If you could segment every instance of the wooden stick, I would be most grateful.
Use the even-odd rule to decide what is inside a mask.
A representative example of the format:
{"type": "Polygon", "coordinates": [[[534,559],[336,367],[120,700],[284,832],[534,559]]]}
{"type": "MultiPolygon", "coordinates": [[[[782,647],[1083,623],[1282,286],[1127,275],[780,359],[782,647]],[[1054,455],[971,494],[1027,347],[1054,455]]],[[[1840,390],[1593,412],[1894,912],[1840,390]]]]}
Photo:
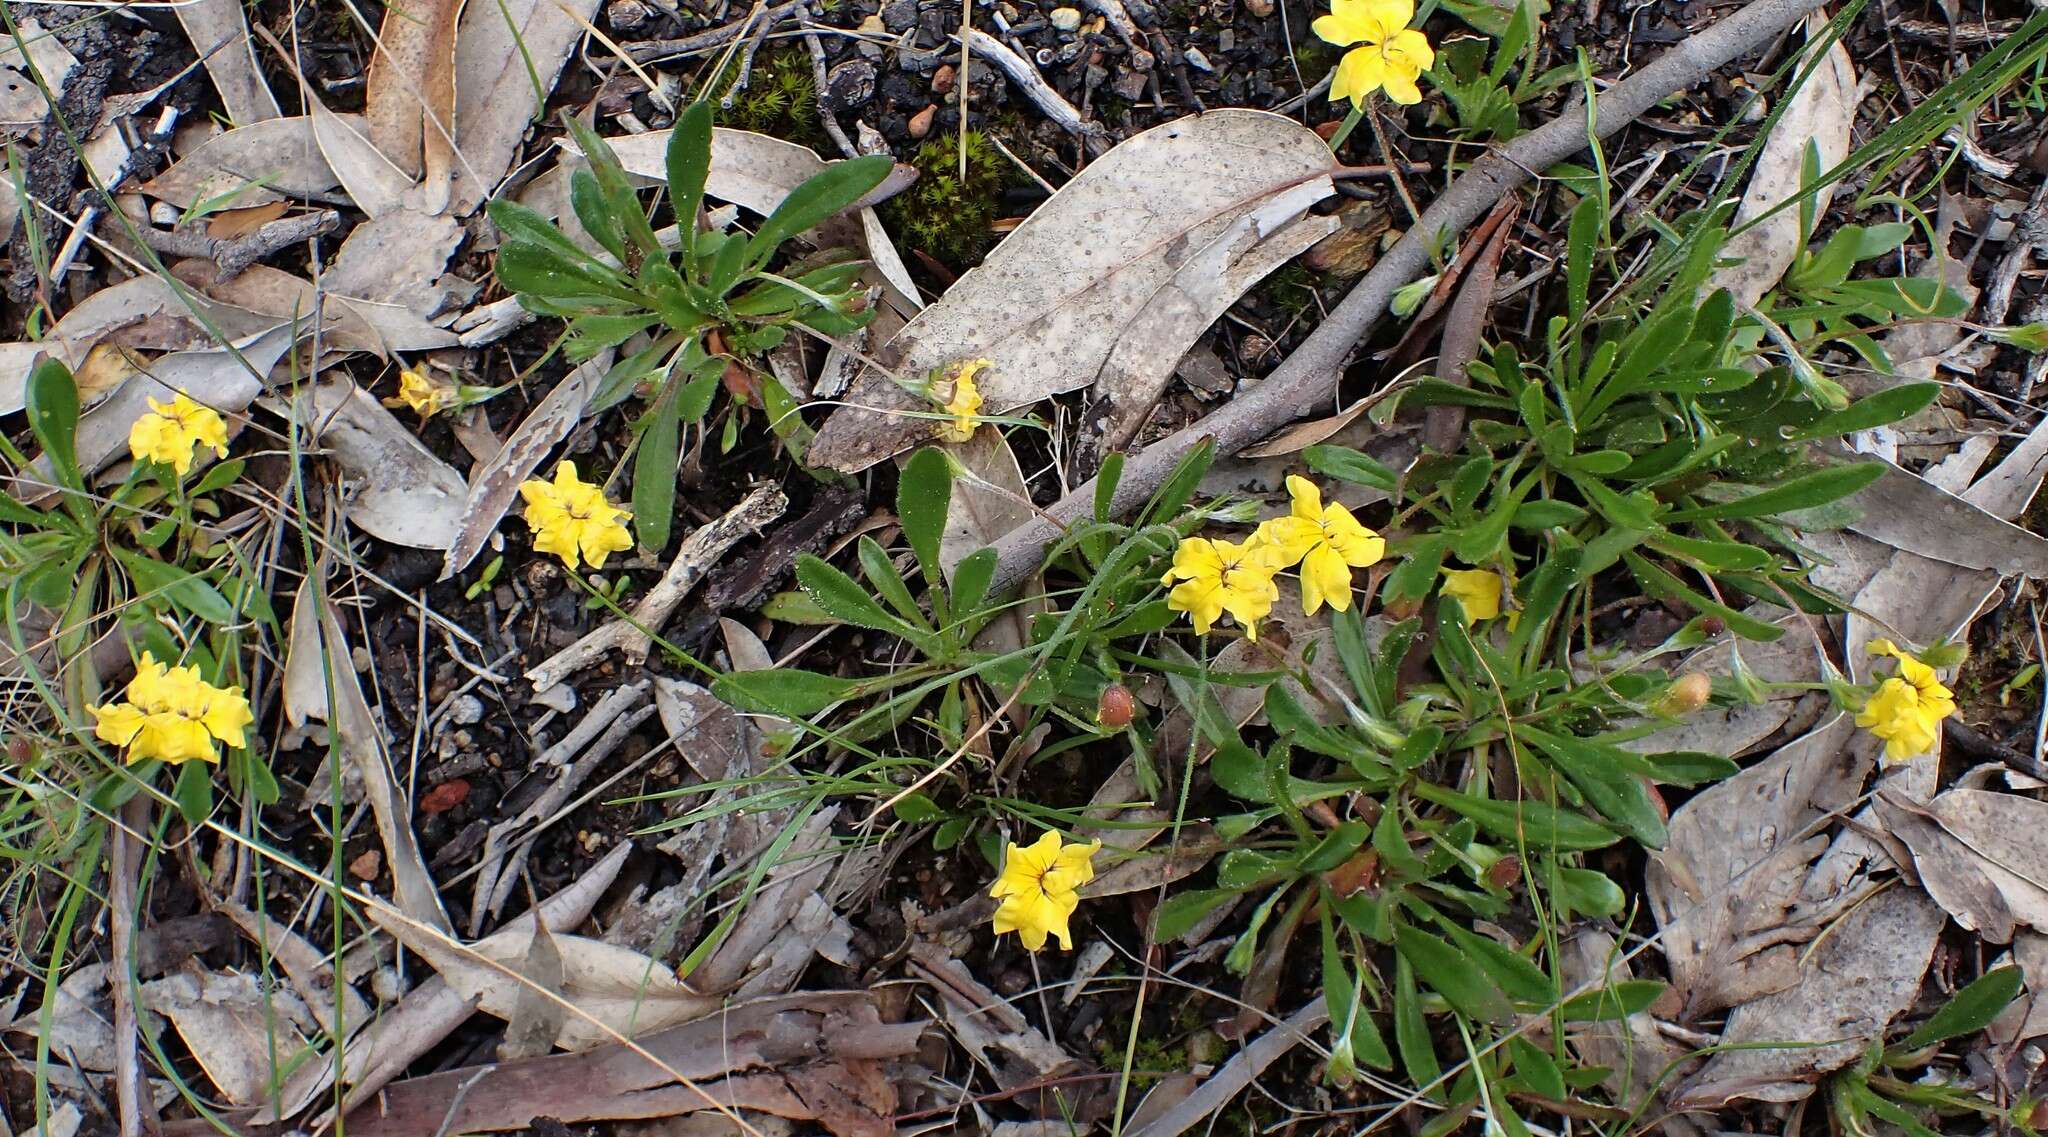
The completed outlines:
{"type": "MultiPolygon", "coordinates": [[[[1113,498],[1112,514],[1124,517],[1145,502],[1187,453],[1204,440],[1213,440],[1220,454],[1233,454],[1328,400],[1355,345],[1375,328],[1398,289],[1426,272],[1431,238],[1461,233],[1506,194],[1542,170],[1588,148],[1587,109],[1580,102],[1550,122],[1482,156],[1425,210],[1417,225],[1387,253],[1287,360],[1262,382],[1193,425],[1145,448],[1127,462],[1113,498]]],[[[1730,61],[1758,47],[1804,18],[1820,0],[1753,0],[1741,10],[1685,40],[1597,97],[1592,108],[1592,132],[1604,140],[1674,93],[1686,89],[1730,61]]],[[[1091,479],[997,542],[999,561],[991,592],[1008,592],[1039,568],[1046,548],[1058,538],[1065,524],[1092,513],[1096,483],[1091,479]]]]}

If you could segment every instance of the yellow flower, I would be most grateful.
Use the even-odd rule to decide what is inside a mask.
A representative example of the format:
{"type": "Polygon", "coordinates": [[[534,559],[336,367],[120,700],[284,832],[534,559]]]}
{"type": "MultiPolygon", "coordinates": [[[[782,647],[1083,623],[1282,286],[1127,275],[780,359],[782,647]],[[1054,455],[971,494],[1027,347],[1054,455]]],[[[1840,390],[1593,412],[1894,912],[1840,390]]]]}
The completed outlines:
{"type": "Polygon", "coordinates": [[[175,764],[194,759],[212,763],[220,761],[216,742],[238,747],[246,745],[246,730],[254,718],[239,686],[217,688],[203,681],[195,667],[163,665],[145,651],[125,692],[126,701],[88,708],[96,718],[95,735],[102,740],[125,749],[128,764],[155,759],[175,764]]]}
{"type": "Polygon", "coordinates": [[[132,455],[138,461],[149,460],[168,465],[182,478],[191,469],[196,448],[203,445],[212,448],[218,458],[227,456],[227,433],[225,423],[219,414],[179,392],[168,405],[152,397],[147,400],[152,411],[138,418],[131,428],[129,442],[132,455]]]}
{"type": "Polygon", "coordinates": [[[1048,831],[1029,848],[1010,842],[1004,868],[988,894],[1002,901],[992,919],[995,933],[1017,932],[1023,945],[1032,952],[1043,948],[1049,935],[1057,938],[1063,950],[1073,949],[1068,920],[1079,904],[1078,888],[1095,877],[1091,858],[1101,847],[1100,842],[1065,844],[1056,832],[1048,831]]]}
{"type": "Polygon", "coordinates": [[[430,418],[448,408],[458,393],[453,386],[437,383],[421,370],[407,368],[401,370],[399,389],[396,398],[383,400],[386,406],[408,406],[423,419],[430,418]]]}
{"type": "Polygon", "coordinates": [[[1332,101],[1351,99],[1358,107],[1375,90],[1384,89],[1394,102],[1408,106],[1420,102],[1421,94],[1417,82],[1422,72],[1433,66],[1434,52],[1423,32],[1406,28],[1414,13],[1413,0],[1332,0],[1332,12],[1315,20],[1312,26],[1317,36],[1337,46],[1361,45],[1343,57],[1333,75],[1329,96],[1332,101]]]}
{"type": "Polygon", "coordinates": [[[1885,758],[1889,761],[1902,761],[1929,752],[1936,743],[1941,721],[1957,712],[1952,691],[1939,681],[1934,669],[1884,638],[1869,644],[1871,654],[1892,655],[1898,662],[1899,675],[1884,679],[1859,713],[1855,722],[1886,742],[1885,758]]]}
{"type": "Polygon", "coordinates": [[[978,424],[976,418],[984,402],[975,380],[976,374],[991,365],[987,359],[975,359],[960,364],[957,373],[949,384],[938,384],[934,390],[934,398],[952,418],[939,424],[938,434],[942,441],[964,443],[971,439],[978,424]]]}
{"type": "Polygon", "coordinates": [[[1351,569],[1376,565],[1385,556],[1385,541],[1380,535],[1359,523],[1345,506],[1336,503],[1324,506],[1318,487],[1303,477],[1291,475],[1285,480],[1293,502],[1291,515],[1262,522],[1254,538],[1275,550],[1279,568],[1300,562],[1304,613],[1312,616],[1326,601],[1333,610],[1344,611],[1351,605],[1351,569]]]}
{"type": "Polygon", "coordinates": [[[565,461],[559,464],[552,483],[537,478],[526,481],[519,488],[526,505],[524,516],[534,535],[535,550],[559,556],[571,569],[578,566],[579,556],[593,568],[601,568],[610,553],[630,549],[634,541],[625,525],[632,515],[608,501],[599,485],[582,482],[573,463],[565,461]]]}
{"type": "Polygon", "coordinates": [[[1191,536],[1178,545],[1171,568],[1162,576],[1162,584],[1173,586],[1168,598],[1169,608],[1188,613],[1197,632],[1205,634],[1226,611],[1245,629],[1247,639],[1256,640],[1256,621],[1267,615],[1279,594],[1273,578],[1279,567],[1274,549],[1256,536],[1242,544],[1191,536]]]}
{"type": "Polygon", "coordinates": [[[1446,580],[1441,589],[1441,594],[1459,602],[1468,626],[1479,621],[1494,619],[1500,615],[1502,582],[1500,575],[1488,570],[1467,570],[1445,569],[1446,580]]]}

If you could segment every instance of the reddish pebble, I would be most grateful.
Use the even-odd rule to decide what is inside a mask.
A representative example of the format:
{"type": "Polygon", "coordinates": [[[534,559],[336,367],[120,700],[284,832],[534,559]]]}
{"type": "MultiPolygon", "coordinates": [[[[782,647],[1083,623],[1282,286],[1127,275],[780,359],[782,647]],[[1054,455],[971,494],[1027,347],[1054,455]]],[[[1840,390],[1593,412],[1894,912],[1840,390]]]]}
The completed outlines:
{"type": "Polygon", "coordinates": [[[930,133],[935,120],[936,106],[927,106],[909,119],[907,129],[909,136],[914,139],[923,139],[930,133]]]}
{"type": "Polygon", "coordinates": [[[931,89],[934,94],[942,96],[950,92],[954,87],[957,75],[955,67],[949,64],[941,67],[934,73],[931,82],[931,89]]]}
{"type": "Polygon", "coordinates": [[[368,882],[376,880],[381,871],[381,852],[373,847],[350,862],[348,868],[351,875],[362,881],[368,882]]]}
{"type": "Polygon", "coordinates": [[[422,814],[435,815],[449,811],[465,801],[471,790],[468,780],[457,778],[439,784],[431,788],[419,801],[418,808],[422,814]]]}

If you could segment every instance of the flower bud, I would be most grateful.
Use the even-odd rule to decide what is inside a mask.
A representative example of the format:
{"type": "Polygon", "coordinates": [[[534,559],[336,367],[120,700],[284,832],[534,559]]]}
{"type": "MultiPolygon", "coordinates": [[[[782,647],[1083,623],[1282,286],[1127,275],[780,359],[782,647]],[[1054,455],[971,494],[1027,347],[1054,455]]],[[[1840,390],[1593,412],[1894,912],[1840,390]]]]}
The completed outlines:
{"type": "Polygon", "coordinates": [[[2021,325],[1991,329],[1987,334],[1996,341],[2014,346],[2029,352],[2048,352],[2048,323],[2035,322],[2021,325]]]}
{"type": "Polygon", "coordinates": [[[1703,673],[1694,671],[1683,674],[1672,682],[1654,708],[1657,714],[1665,717],[1676,718],[1691,714],[1706,705],[1712,693],[1712,683],[1709,677],[1703,673]]]}
{"type": "Polygon", "coordinates": [[[1117,683],[1108,686],[1100,693],[1096,718],[1098,724],[1109,730],[1117,730],[1128,726],[1135,718],[1136,702],[1132,692],[1124,685],[1117,683]]]}

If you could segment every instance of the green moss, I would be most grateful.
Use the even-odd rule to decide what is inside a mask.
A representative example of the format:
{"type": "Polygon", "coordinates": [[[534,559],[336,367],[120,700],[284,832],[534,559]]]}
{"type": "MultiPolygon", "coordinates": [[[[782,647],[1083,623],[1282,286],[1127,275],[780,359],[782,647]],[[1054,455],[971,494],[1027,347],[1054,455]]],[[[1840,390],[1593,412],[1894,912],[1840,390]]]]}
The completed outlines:
{"type": "MultiPolygon", "coordinates": [[[[810,59],[803,47],[764,49],[756,58],[747,87],[738,93],[730,110],[720,107],[716,113],[719,124],[814,146],[826,141],[817,118],[815,82],[810,59]]],[[[730,85],[737,59],[708,88],[716,106],[730,85]]]]}
{"type": "Polygon", "coordinates": [[[883,215],[898,240],[909,247],[919,249],[952,268],[963,270],[979,263],[996,238],[990,227],[998,216],[1001,195],[1010,175],[1009,163],[981,130],[969,130],[966,135],[966,178],[960,178],[959,137],[951,133],[926,139],[907,159],[920,171],[917,183],[882,206],[883,215]]]}

